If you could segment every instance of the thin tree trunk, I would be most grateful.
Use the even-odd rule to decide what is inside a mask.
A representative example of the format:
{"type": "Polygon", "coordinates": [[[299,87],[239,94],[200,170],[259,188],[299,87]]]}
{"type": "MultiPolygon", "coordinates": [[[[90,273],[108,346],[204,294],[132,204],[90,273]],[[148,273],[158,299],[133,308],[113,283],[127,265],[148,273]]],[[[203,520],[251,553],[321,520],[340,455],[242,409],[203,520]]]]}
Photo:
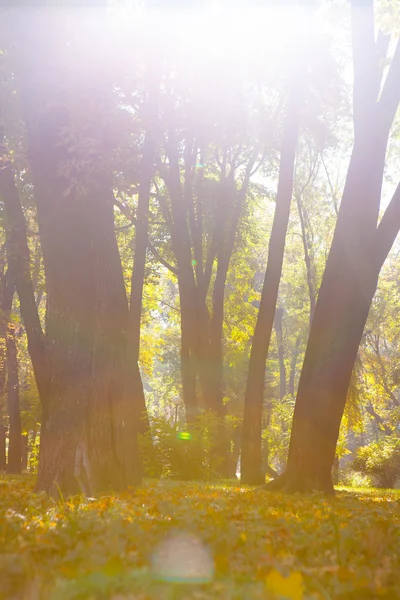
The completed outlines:
{"type": "Polygon", "coordinates": [[[22,447],[21,442],[21,423],[19,403],[19,387],[18,366],[17,351],[14,326],[10,324],[6,336],[7,373],[6,388],[7,408],[9,420],[9,440],[7,469],[8,473],[17,474],[21,472],[22,447]]]}
{"type": "Polygon", "coordinates": [[[27,471],[28,469],[28,458],[29,450],[28,433],[27,435],[26,433],[21,435],[21,470],[23,471],[27,471]]]}
{"type": "Polygon", "coordinates": [[[225,414],[225,408],[223,404],[223,332],[225,289],[228,272],[233,253],[239,225],[250,181],[251,173],[258,154],[258,147],[248,163],[241,189],[237,192],[232,182],[224,181],[223,197],[224,197],[223,207],[227,207],[235,200],[228,229],[225,235],[223,229],[215,234],[220,237],[217,247],[217,269],[213,287],[212,306],[212,313],[209,342],[208,394],[210,395],[210,404],[214,411],[222,418],[225,414]]]}
{"type": "Polygon", "coordinates": [[[36,440],[38,433],[36,430],[32,430],[29,435],[28,454],[28,470],[30,471],[32,470],[33,452],[36,444],[36,440]]]}
{"type": "MultiPolygon", "coordinates": [[[[9,324],[9,320],[15,288],[11,276],[9,268],[1,279],[1,285],[0,289],[1,295],[0,334],[0,397],[2,404],[5,398],[5,392],[7,373],[7,363],[6,340],[6,336],[9,324]]],[[[7,463],[6,456],[6,426],[2,423],[0,426],[0,470],[6,470],[7,463]]]]}
{"type": "Polygon", "coordinates": [[[284,358],[284,353],[283,330],[282,324],[283,314],[283,308],[279,307],[276,310],[274,324],[276,335],[278,352],[278,356],[280,379],[280,385],[279,396],[281,400],[286,394],[286,370],[284,358]]]}
{"type": "Polygon", "coordinates": [[[164,170],[162,176],[170,193],[172,218],[171,231],[172,246],[176,258],[178,273],[178,282],[181,318],[181,362],[183,398],[188,414],[193,414],[194,410],[198,408],[198,400],[194,380],[195,374],[198,370],[200,337],[199,325],[196,313],[196,305],[198,301],[196,293],[196,284],[193,269],[191,254],[191,245],[188,224],[188,211],[180,180],[179,162],[176,150],[176,141],[174,135],[170,132],[167,143],[167,152],[170,164],[168,171],[164,170]]]}
{"type": "Polygon", "coordinates": [[[304,252],[304,258],[306,266],[307,278],[307,283],[309,292],[310,308],[310,327],[311,324],[315,308],[316,299],[313,280],[313,270],[308,245],[308,240],[305,221],[304,216],[304,210],[301,203],[301,199],[299,195],[296,195],[296,199],[300,221],[301,227],[301,234],[304,252]]]}
{"type": "Polygon", "coordinates": [[[276,206],[269,245],[268,260],[258,315],[252,343],[245,396],[245,403],[242,436],[241,477],[242,483],[257,484],[263,482],[262,465],[261,432],[265,368],[273,325],[280,281],[293,186],[294,164],[298,138],[300,103],[297,90],[293,89],[288,109],[282,143],[276,206]]]}
{"type": "MultiPolygon", "coordinates": [[[[154,175],[154,160],[156,145],[154,130],[157,120],[158,105],[157,100],[157,91],[153,86],[149,92],[147,107],[147,125],[143,148],[141,164],[135,239],[134,261],[131,280],[129,341],[129,359],[133,364],[139,362],[141,320],[142,310],[143,289],[145,277],[146,256],[148,243],[149,204],[152,179],[154,175]]],[[[135,394],[137,397],[136,404],[139,414],[139,432],[143,433],[149,429],[149,424],[143,388],[141,385],[135,394]]]]}
{"type": "Polygon", "coordinates": [[[6,463],[6,426],[4,425],[0,425],[0,471],[5,471],[7,466],[6,463]]]}
{"type": "Polygon", "coordinates": [[[32,361],[39,393],[42,399],[46,397],[46,390],[48,378],[45,355],[45,340],[38,314],[35,299],[30,269],[30,257],[27,240],[25,219],[22,210],[17,189],[15,185],[14,176],[11,165],[4,153],[4,148],[3,153],[3,166],[0,170],[0,195],[4,203],[5,213],[5,225],[7,252],[7,257],[9,268],[9,274],[12,279],[12,294],[9,300],[9,312],[15,287],[19,296],[21,312],[28,338],[28,348],[32,361]]]}
{"type": "Polygon", "coordinates": [[[299,354],[299,350],[301,341],[301,334],[299,334],[296,339],[295,346],[293,350],[291,359],[289,379],[288,386],[288,394],[293,397],[295,393],[295,385],[296,371],[297,359],[299,354]]]}

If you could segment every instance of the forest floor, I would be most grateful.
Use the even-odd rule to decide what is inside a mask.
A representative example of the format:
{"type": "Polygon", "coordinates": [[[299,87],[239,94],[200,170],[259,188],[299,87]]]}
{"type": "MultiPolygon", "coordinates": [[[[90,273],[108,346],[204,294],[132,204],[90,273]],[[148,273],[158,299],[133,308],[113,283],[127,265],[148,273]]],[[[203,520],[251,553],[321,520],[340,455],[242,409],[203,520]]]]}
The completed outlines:
{"type": "Polygon", "coordinates": [[[287,496],[231,485],[206,485],[168,482],[150,483],[122,495],[57,502],[32,492],[33,478],[28,476],[14,478],[0,475],[0,597],[9,600],[102,600],[237,599],[285,599],[289,600],[324,599],[400,599],[400,491],[338,491],[336,498],[328,500],[319,496],[287,496]]]}

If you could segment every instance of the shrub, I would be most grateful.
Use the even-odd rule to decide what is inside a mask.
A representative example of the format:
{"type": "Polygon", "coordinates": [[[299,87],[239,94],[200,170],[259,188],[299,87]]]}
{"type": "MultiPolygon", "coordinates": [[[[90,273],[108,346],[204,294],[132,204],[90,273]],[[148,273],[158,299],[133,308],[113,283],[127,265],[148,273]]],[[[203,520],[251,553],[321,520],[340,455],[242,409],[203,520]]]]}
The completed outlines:
{"type": "Polygon", "coordinates": [[[151,432],[140,436],[139,443],[143,464],[144,474],[149,477],[166,477],[183,480],[210,480],[216,477],[219,464],[219,460],[215,452],[218,430],[218,422],[216,416],[210,412],[205,412],[198,415],[194,423],[184,425],[180,423],[173,425],[170,420],[164,416],[158,416],[151,419],[151,432]]]}
{"type": "Polygon", "coordinates": [[[353,460],[352,469],[373,478],[377,487],[386,488],[394,488],[398,477],[400,477],[400,438],[392,436],[387,436],[378,441],[358,449],[356,458],[353,460]]]}

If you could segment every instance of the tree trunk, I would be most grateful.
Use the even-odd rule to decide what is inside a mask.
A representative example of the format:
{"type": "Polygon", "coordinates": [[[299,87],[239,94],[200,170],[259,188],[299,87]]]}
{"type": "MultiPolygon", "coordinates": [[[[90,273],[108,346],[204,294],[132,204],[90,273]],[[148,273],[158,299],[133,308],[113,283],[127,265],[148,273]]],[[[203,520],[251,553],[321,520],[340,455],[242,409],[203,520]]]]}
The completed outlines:
{"type": "Polygon", "coordinates": [[[32,471],[33,465],[33,461],[34,459],[33,454],[36,444],[36,440],[38,433],[35,429],[29,433],[28,440],[28,463],[27,467],[29,471],[32,471]]]}
{"type": "Polygon", "coordinates": [[[21,424],[19,402],[19,389],[18,366],[17,351],[14,327],[13,325],[9,325],[6,337],[6,343],[7,373],[6,386],[7,408],[9,420],[9,440],[7,469],[8,473],[17,474],[21,473],[21,460],[22,456],[21,433],[21,424]]]}
{"type": "Polygon", "coordinates": [[[295,346],[292,353],[290,368],[288,387],[288,394],[293,397],[295,393],[295,387],[296,371],[297,359],[299,354],[299,350],[301,342],[301,334],[299,334],[296,339],[295,346]]]}
{"type": "MultiPolygon", "coordinates": [[[[93,493],[105,490],[118,490],[138,482],[140,475],[137,448],[137,409],[134,405],[134,392],[142,387],[137,363],[127,364],[127,338],[129,326],[129,311],[119,253],[114,231],[112,182],[105,162],[93,158],[90,171],[76,172],[81,184],[75,187],[66,167],[74,156],[75,149],[63,136],[63,132],[73,130],[71,107],[64,86],[68,70],[61,60],[65,39],[62,23],[53,12],[36,14],[33,22],[25,23],[19,57],[18,74],[32,160],[31,164],[46,279],[47,306],[46,319],[46,362],[47,378],[44,390],[39,388],[43,409],[39,466],[37,488],[55,494],[80,492],[93,493]]],[[[96,90],[89,71],[79,90],[82,102],[91,102],[91,111],[84,114],[85,133],[79,130],[74,135],[92,135],[102,152],[107,150],[101,143],[101,122],[92,115],[102,115],[104,90],[96,90]]]]}
{"type": "Polygon", "coordinates": [[[29,447],[28,434],[24,433],[26,434],[22,434],[21,439],[21,470],[23,471],[27,471],[28,469],[28,459],[29,447]]]}
{"type": "MultiPolygon", "coordinates": [[[[9,324],[9,320],[15,288],[11,276],[9,267],[1,279],[0,286],[1,299],[0,330],[0,398],[2,403],[4,401],[7,375],[7,355],[6,338],[9,324]]],[[[6,454],[6,426],[2,423],[0,426],[0,470],[6,470],[7,465],[6,454]]],[[[0,197],[1,195],[1,171],[0,173],[0,197]]]]}
{"type": "Polygon", "coordinates": [[[276,335],[278,352],[278,356],[280,379],[280,389],[279,396],[281,400],[286,394],[286,370],[284,358],[284,353],[283,330],[282,324],[283,314],[283,310],[280,306],[276,310],[274,324],[276,335]]]}
{"type": "Polygon", "coordinates": [[[184,319],[181,314],[181,346],[180,353],[183,396],[186,412],[186,419],[189,424],[194,421],[196,417],[198,409],[196,386],[196,363],[195,358],[192,354],[191,349],[191,342],[189,330],[186,326],[184,319]]]}
{"type": "Polygon", "coordinates": [[[171,211],[172,215],[171,230],[172,247],[176,258],[178,273],[178,282],[181,318],[181,363],[183,398],[188,416],[193,415],[198,408],[198,401],[195,384],[196,374],[199,370],[200,340],[200,330],[196,310],[198,299],[196,292],[196,284],[193,270],[190,239],[188,223],[188,209],[185,196],[183,192],[180,180],[179,160],[177,154],[175,136],[170,132],[167,142],[167,150],[170,166],[168,170],[161,173],[168,189],[171,199],[171,211]]]}
{"type": "MultiPolygon", "coordinates": [[[[131,281],[129,342],[129,359],[133,364],[139,362],[140,337],[143,291],[145,276],[146,255],[148,244],[149,203],[151,190],[151,184],[154,173],[154,161],[156,144],[154,130],[157,120],[157,90],[152,85],[148,97],[146,129],[141,164],[135,238],[134,260],[131,281]]],[[[139,432],[143,434],[149,429],[149,423],[143,389],[141,385],[138,390],[136,405],[138,409],[139,432]]]]}
{"type": "Polygon", "coordinates": [[[276,206],[269,245],[268,260],[258,315],[252,343],[245,396],[245,404],[242,434],[241,479],[243,483],[252,484],[258,484],[263,482],[261,436],[263,398],[266,362],[273,325],[280,281],[293,186],[293,178],[295,157],[298,137],[299,115],[300,104],[297,91],[293,90],[288,109],[282,143],[276,206]]]}
{"type": "Polygon", "coordinates": [[[332,472],[339,430],[355,360],[372,299],[376,289],[380,269],[399,229],[400,219],[400,185],[397,190],[379,226],[377,226],[387,142],[390,129],[400,98],[400,45],[398,45],[382,92],[378,102],[381,74],[374,34],[373,1],[361,5],[357,2],[353,3],[352,19],[354,74],[354,113],[355,140],[332,244],[315,308],[296,401],[286,473],[271,484],[270,488],[304,492],[317,491],[333,494],[332,472]]]}
{"type": "Polygon", "coordinates": [[[315,311],[297,395],[291,438],[287,471],[288,482],[287,489],[301,491],[317,490],[332,493],[333,489],[331,476],[340,424],[344,408],[352,370],[371,302],[376,289],[378,273],[372,266],[373,257],[367,255],[365,245],[356,253],[354,246],[350,254],[341,244],[336,243],[332,247],[315,311]]]}
{"type": "Polygon", "coordinates": [[[303,209],[300,196],[296,194],[296,199],[300,221],[301,229],[301,234],[304,252],[304,258],[306,266],[307,278],[307,282],[309,294],[310,306],[310,326],[314,313],[316,300],[313,279],[313,273],[314,271],[309,250],[307,233],[305,220],[304,215],[305,210],[303,209]]]}
{"type": "Polygon", "coordinates": [[[0,425],[0,471],[5,471],[7,466],[6,461],[6,429],[5,425],[0,425]]]}

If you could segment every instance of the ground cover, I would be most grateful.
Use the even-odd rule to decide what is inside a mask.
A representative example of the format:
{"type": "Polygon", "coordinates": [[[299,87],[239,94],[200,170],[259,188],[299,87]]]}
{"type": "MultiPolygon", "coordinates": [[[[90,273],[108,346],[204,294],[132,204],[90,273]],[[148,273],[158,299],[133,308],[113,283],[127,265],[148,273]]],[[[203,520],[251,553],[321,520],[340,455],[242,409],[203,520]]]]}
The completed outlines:
{"type": "Polygon", "coordinates": [[[0,597],[14,600],[100,600],[211,599],[287,599],[291,600],[400,598],[400,491],[339,489],[334,500],[318,496],[288,496],[239,487],[235,484],[206,485],[188,483],[152,482],[119,496],[105,496],[94,499],[75,498],[57,501],[33,493],[33,479],[27,476],[16,478],[0,477],[0,597]]]}

